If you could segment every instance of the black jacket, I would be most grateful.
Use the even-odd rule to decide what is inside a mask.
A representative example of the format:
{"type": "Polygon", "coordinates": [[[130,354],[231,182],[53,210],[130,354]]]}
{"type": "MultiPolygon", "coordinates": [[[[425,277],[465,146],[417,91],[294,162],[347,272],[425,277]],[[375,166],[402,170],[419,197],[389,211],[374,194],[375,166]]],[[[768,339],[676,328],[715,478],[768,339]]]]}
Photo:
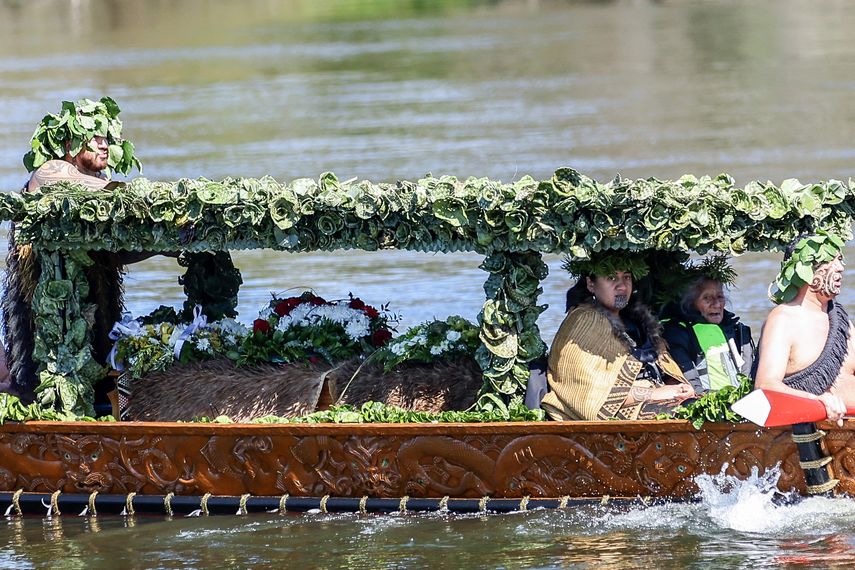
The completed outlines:
{"type": "MultiPolygon", "coordinates": [[[[698,393],[702,393],[704,389],[701,383],[699,370],[704,368],[705,355],[692,328],[695,323],[708,323],[697,310],[685,311],[676,303],[670,303],[663,308],[661,315],[663,327],[663,335],[668,345],[670,353],[683,371],[686,378],[698,393]]],[[[741,323],[738,317],[725,309],[723,320],[719,325],[726,339],[733,340],[745,363],[739,369],[743,374],[751,376],[756,351],[749,327],[741,323]]]]}

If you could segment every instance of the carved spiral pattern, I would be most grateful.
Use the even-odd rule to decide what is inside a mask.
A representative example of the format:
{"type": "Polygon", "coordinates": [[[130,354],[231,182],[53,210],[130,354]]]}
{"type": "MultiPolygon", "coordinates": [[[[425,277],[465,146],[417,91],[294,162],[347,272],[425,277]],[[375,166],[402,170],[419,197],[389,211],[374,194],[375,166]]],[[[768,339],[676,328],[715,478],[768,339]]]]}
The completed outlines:
{"type": "MultiPolygon", "coordinates": [[[[595,432],[557,427],[533,433],[522,423],[514,431],[439,425],[414,432],[401,428],[345,425],[323,429],[322,436],[304,428],[258,426],[249,431],[188,428],[187,433],[159,432],[157,426],[134,426],[133,435],[118,436],[94,424],[88,433],[58,433],[53,429],[0,426],[0,486],[4,490],[123,493],[225,494],[402,497],[510,497],[689,496],[698,491],[692,479],[700,473],[718,473],[724,465],[730,474],[746,478],[756,466],[760,471],[780,463],[782,471],[779,489],[805,491],[795,447],[786,431],[712,430],[675,430],[655,432],[647,426],[629,425],[624,431],[595,432]]],[[[841,490],[855,492],[855,431],[835,430],[826,438],[836,476],[843,479],[841,490]]]]}

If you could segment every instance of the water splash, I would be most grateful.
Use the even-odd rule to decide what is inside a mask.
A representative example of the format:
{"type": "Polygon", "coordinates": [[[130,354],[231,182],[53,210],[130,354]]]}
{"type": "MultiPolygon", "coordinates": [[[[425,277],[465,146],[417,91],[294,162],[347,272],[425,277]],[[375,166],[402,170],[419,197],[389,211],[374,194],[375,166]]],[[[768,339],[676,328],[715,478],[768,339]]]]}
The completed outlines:
{"type": "Polygon", "coordinates": [[[694,479],[698,487],[702,506],[711,520],[721,527],[748,532],[763,532],[778,526],[781,508],[775,498],[780,496],[776,485],[781,474],[778,465],[759,476],[757,467],[752,467],[749,477],[743,480],[725,473],[726,464],[718,475],[703,474],[694,479]]]}
{"type": "Polygon", "coordinates": [[[783,494],[776,488],[781,473],[778,465],[759,476],[757,467],[752,468],[749,478],[743,480],[724,472],[725,466],[718,475],[701,475],[694,479],[699,488],[700,507],[710,521],[719,527],[744,532],[767,534],[785,534],[789,532],[827,531],[845,521],[851,522],[855,517],[855,502],[845,498],[811,497],[800,500],[792,494],[783,494]]]}
{"type": "Polygon", "coordinates": [[[648,507],[640,506],[624,510],[609,507],[599,515],[589,519],[588,528],[597,533],[629,530],[703,535],[718,534],[724,529],[755,535],[764,535],[771,539],[787,536],[821,535],[855,526],[855,501],[847,497],[836,498],[820,497],[803,498],[793,493],[781,493],[776,486],[782,472],[777,465],[761,475],[755,467],[745,479],[725,473],[726,465],[718,475],[699,475],[695,480],[699,490],[696,502],[669,502],[648,507]]]}

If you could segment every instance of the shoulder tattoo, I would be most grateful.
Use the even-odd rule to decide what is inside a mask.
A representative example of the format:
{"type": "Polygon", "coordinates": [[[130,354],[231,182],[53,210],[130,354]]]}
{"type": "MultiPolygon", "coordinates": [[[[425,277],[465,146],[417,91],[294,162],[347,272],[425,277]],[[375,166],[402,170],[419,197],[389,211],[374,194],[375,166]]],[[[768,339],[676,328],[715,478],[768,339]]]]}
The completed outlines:
{"type": "Polygon", "coordinates": [[[66,180],[73,177],[77,174],[69,163],[61,160],[51,160],[40,167],[33,175],[36,181],[43,185],[62,180],[66,180]]]}

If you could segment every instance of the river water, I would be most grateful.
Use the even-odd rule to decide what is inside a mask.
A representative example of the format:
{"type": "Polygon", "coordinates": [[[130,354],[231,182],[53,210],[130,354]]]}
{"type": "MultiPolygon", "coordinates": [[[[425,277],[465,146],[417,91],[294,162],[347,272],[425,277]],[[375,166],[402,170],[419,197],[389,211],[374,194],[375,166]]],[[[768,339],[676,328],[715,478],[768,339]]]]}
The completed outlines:
{"type": "MultiPolygon", "coordinates": [[[[332,170],[342,179],[357,177],[378,181],[419,178],[426,173],[487,176],[509,182],[526,174],[542,179],[565,164],[603,181],[615,176],[668,178],[730,172],[740,185],[755,179],[848,180],[855,155],[855,11],[843,0],[808,3],[791,0],[644,1],[268,0],[226,1],[0,0],[0,189],[14,192],[27,177],[20,161],[36,122],[62,100],[111,94],[122,106],[126,137],[132,139],[151,179],[271,175],[282,181],[332,170]]],[[[428,563],[453,567],[756,567],[774,563],[809,567],[843,564],[855,539],[855,519],[849,501],[830,501],[815,508],[839,515],[803,516],[769,507],[782,524],[744,529],[715,518],[708,503],[619,511],[535,512],[497,516],[297,516],[136,521],[132,531],[124,519],[11,520],[0,526],[0,567],[201,567],[224,563],[238,567],[286,560],[295,566],[416,567],[428,563]]],[[[484,297],[478,255],[391,253],[276,254],[242,251],[234,256],[244,278],[239,310],[249,322],[271,291],[311,289],[330,299],[352,292],[373,304],[389,303],[405,326],[454,313],[475,319],[484,297]]],[[[182,301],[173,260],[153,259],[133,267],[126,281],[128,307],[137,314],[182,301]]],[[[764,291],[777,269],[778,254],[750,254],[733,262],[740,275],[731,306],[757,332],[770,305],[764,291]]],[[[553,256],[541,301],[550,305],[539,323],[545,340],[551,339],[562,317],[564,292],[571,282],[553,256]]],[[[841,298],[852,307],[852,287],[841,298]]]]}

